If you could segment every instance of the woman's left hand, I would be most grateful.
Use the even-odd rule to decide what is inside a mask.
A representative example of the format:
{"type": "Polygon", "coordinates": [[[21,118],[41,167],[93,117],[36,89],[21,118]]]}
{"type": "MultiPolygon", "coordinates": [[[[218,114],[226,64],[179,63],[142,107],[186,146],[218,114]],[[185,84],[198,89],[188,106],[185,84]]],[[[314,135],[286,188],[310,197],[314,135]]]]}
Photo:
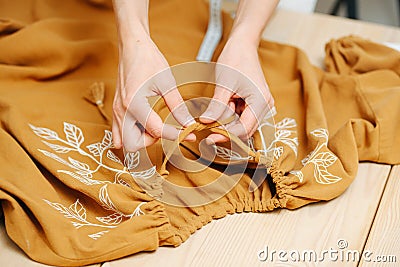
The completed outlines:
{"type": "MultiPolygon", "coordinates": [[[[245,42],[246,38],[240,38],[240,36],[232,36],[226,44],[217,62],[216,71],[216,85],[213,98],[210,103],[207,109],[200,118],[201,122],[205,123],[209,123],[220,120],[230,116],[235,112],[241,117],[237,121],[228,125],[227,130],[240,138],[245,140],[252,136],[257,129],[260,121],[274,105],[274,100],[267,84],[259,61],[257,49],[258,46],[251,42],[245,42]]],[[[227,142],[228,138],[219,134],[209,134],[207,143],[227,142]]]]}

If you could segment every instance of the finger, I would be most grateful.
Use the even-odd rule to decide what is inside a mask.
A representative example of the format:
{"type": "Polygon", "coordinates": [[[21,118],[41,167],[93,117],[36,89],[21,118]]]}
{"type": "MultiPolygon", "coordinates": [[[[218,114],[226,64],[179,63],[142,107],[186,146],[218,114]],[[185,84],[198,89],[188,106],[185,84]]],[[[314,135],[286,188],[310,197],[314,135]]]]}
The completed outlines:
{"type": "MultiPolygon", "coordinates": [[[[143,126],[139,126],[137,123],[131,127],[129,131],[128,129],[124,135],[124,148],[126,152],[130,152],[132,153],[137,151],[143,148],[147,147],[156,143],[158,139],[154,138],[150,135],[142,130],[143,126]]],[[[190,134],[183,140],[186,141],[195,141],[196,138],[194,134],[190,134]]]]}
{"type": "MultiPolygon", "coordinates": [[[[210,134],[206,139],[206,143],[209,145],[217,143],[225,142],[229,141],[229,138],[221,134],[217,134],[213,133],[214,134],[210,134]]],[[[228,118],[235,114],[235,104],[232,100],[228,103],[228,107],[225,112],[221,115],[220,120],[223,120],[228,118]]],[[[229,125],[235,124],[232,122],[227,125],[220,126],[221,128],[223,127],[224,128],[229,127],[229,125]]]]}
{"type": "Polygon", "coordinates": [[[219,86],[216,86],[215,90],[214,95],[208,106],[206,110],[200,117],[200,121],[204,123],[210,123],[215,121],[219,119],[226,110],[230,99],[232,95],[232,92],[227,89],[224,88],[219,86]]]}
{"type": "Polygon", "coordinates": [[[228,131],[237,136],[241,139],[245,140],[251,137],[254,133],[257,128],[257,126],[259,123],[258,117],[252,110],[250,106],[247,106],[243,112],[242,113],[239,120],[235,124],[228,127],[228,131]]]}
{"type": "MultiPolygon", "coordinates": [[[[180,130],[169,124],[164,124],[160,117],[151,107],[148,102],[144,103],[143,104],[143,100],[139,110],[135,109],[133,111],[138,122],[143,125],[145,130],[151,137],[156,139],[163,138],[170,140],[176,140],[180,134],[180,130]]],[[[196,141],[196,136],[192,133],[187,136],[186,141],[196,141]]],[[[133,103],[133,105],[137,105],[137,103],[133,103]]]]}
{"type": "Polygon", "coordinates": [[[132,100],[128,108],[130,114],[136,118],[138,122],[142,125],[147,133],[154,138],[158,139],[162,137],[162,133],[163,123],[160,117],[152,108],[147,100],[146,96],[141,96],[137,94],[132,100]]]}
{"type": "Polygon", "coordinates": [[[120,123],[118,119],[117,119],[115,115],[113,115],[112,130],[113,144],[116,149],[120,149],[122,146],[122,140],[120,123]]]}
{"type": "Polygon", "coordinates": [[[228,142],[229,140],[229,138],[228,138],[223,135],[219,134],[213,134],[215,133],[211,134],[206,138],[206,144],[210,145],[218,143],[228,142]]]}
{"type": "Polygon", "coordinates": [[[143,134],[144,131],[137,125],[137,121],[131,114],[127,113],[126,114],[123,123],[122,141],[124,148],[127,152],[135,152],[142,148],[143,147],[145,147],[145,142],[143,134]]]}
{"type": "Polygon", "coordinates": [[[183,126],[188,126],[196,122],[195,121],[194,119],[187,108],[181,95],[176,87],[166,93],[162,96],[164,98],[165,102],[172,114],[176,121],[183,126]]]}

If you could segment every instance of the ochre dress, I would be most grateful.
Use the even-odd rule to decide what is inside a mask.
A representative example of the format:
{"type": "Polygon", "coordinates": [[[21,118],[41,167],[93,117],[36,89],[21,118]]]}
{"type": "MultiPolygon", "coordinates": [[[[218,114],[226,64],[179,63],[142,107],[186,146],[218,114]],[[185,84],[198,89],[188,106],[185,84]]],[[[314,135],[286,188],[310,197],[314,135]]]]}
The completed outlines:
{"type": "MultiPolygon", "coordinates": [[[[259,50],[260,61],[275,100],[276,108],[272,165],[266,164],[260,153],[264,145],[262,138],[271,126],[268,121],[247,145],[249,166],[240,177],[226,175],[224,179],[238,179],[230,190],[216,200],[201,206],[185,207],[170,205],[156,199],[163,194],[163,183],[167,181],[181,185],[195,187],[212,182],[222,174],[224,163],[218,161],[201,171],[193,173],[180,171],[170,164],[165,165],[168,175],[161,179],[158,174],[165,156],[158,143],[147,149],[152,165],[147,169],[140,169],[142,151],[125,158],[125,167],[121,151],[112,148],[111,123],[106,117],[111,117],[118,62],[116,26],[111,6],[100,1],[68,0],[18,0],[10,1],[0,0],[0,196],[7,234],[28,256],[37,261],[53,265],[75,266],[106,261],[165,245],[178,246],[195,231],[211,221],[236,212],[264,212],[281,208],[294,209],[313,202],[331,200],[345,191],[355,177],[359,160],[391,164],[400,164],[400,54],[394,50],[357,37],[347,37],[329,42],[326,47],[326,71],[312,66],[303,52],[292,46],[262,41],[259,50]],[[264,164],[259,187],[253,187],[251,178],[257,165],[264,164]],[[104,97],[102,102],[103,115],[94,102],[104,97]],[[98,99],[88,96],[88,90],[99,92],[98,99]]],[[[208,23],[208,6],[203,0],[151,0],[150,12],[151,36],[171,65],[195,60],[208,23]]],[[[188,88],[179,88],[186,99],[197,96],[213,96],[213,86],[198,85],[188,88]]],[[[232,21],[228,15],[223,15],[224,34],[214,56],[215,62],[227,38],[232,21]]],[[[187,158],[198,159],[197,144],[182,144],[180,150],[187,158]]],[[[219,152],[229,159],[237,154],[221,148],[219,152]]],[[[164,118],[168,110],[161,104],[155,108],[164,118]]],[[[204,138],[204,131],[198,130],[198,139],[204,138]]]]}

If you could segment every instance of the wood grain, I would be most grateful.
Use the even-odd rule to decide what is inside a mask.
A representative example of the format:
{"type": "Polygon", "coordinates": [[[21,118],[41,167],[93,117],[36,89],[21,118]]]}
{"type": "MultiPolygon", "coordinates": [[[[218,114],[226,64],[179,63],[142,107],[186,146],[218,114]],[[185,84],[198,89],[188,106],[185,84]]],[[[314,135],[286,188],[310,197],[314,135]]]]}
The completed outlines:
{"type": "MultiPolygon", "coordinates": [[[[270,266],[271,261],[261,262],[256,254],[268,245],[268,249],[281,250],[299,250],[314,249],[317,253],[330,248],[339,250],[337,245],[338,239],[344,239],[348,244],[348,249],[362,250],[386,182],[391,166],[366,163],[360,165],[359,172],[354,182],[345,193],[330,202],[313,204],[294,211],[284,210],[260,214],[235,214],[214,222],[200,230],[179,248],[161,248],[157,251],[152,253],[143,253],[104,264],[103,267],[157,266],[270,266]],[[203,229],[207,233],[202,233],[203,229]]],[[[356,266],[358,262],[331,262],[327,261],[317,266],[356,266]]],[[[316,266],[315,262],[296,264],[273,262],[279,265],[284,266],[316,266]]]]}
{"type": "Polygon", "coordinates": [[[190,242],[185,242],[180,246],[176,248],[168,247],[160,247],[157,251],[153,252],[141,252],[137,254],[119,260],[108,262],[103,264],[102,267],[136,266],[161,266],[165,267],[186,266],[190,266],[192,262],[197,256],[198,250],[207,239],[210,238],[210,233],[215,224],[211,223],[206,225],[196,232],[189,238],[190,242]]]}
{"type": "Polygon", "coordinates": [[[376,42],[393,42],[400,43],[400,28],[386,26],[321,14],[315,13],[311,15],[281,9],[277,11],[268,24],[263,34],[263,38],[269,40],[294,45],[304,50],[313,64],[317,66],[322,66],[324,55],[324,49],[325,45],[329,40],[349,35],[358,35],[376,42]]]}
{"type": "Polygon", "coordinates": [[[360,266],[400,266],[400,242],[399,244],[400,236],[400,165],[393,167],[390,175],[380,204],[370,233],[364,251],[369,251],[373,253],[370,258],[371,261],[362,259],[360,266]],[[383,257],[379,258],[376,256],[389,256],[392,255],[396,258],[383,257]],[[390,262],[377,262],[380,260],[392,261],[390,262]]]}

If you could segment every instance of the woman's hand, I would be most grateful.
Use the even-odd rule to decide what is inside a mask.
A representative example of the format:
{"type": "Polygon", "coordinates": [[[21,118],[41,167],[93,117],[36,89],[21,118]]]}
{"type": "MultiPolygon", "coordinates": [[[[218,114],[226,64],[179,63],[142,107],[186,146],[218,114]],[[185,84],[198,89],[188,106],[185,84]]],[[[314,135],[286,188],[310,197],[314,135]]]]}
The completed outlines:
{"type": "MultiPolygon", "coordinates": [[[[213,98],[207,109],[199,119],[204,123],[210,123],[217,120],[222,120],[228,116],[234,114],[233,110],[241,117],[235,122],[227,125],[227,130],[243,139],[247,139],[254,134],[260,122],[264,117],[274,106],[274,100],[270,92],[260,65],[257,50],[263,30],[278,3],[278,0],[240,0],[233,27],[229,38],[218,60],[216,68],[216,86],[213,98]]],[[[227,138],[219,134],[211,134],[208,138],[208,143],[227,142],[227,138]]]]}
{"type": "MultiPolygon", "coordinates": [[[[145,1],[115,0],[114,5],[118,24],[119,36],[119,70],[113,108],[113,122],[112,129],[114,147],[119,148],[123,147],[131,153],[155,143],[161,137],[174,141],[179,136],[179,130],[171,125],[164,124],[160,117],[152,108],[148,100],[151,96],[162,96],[177,122],[184,126],[194,122],[194,120],[187,109],[179,92],[176,87],[176,83],[166,60],[149,36],[147,17],[147,7],[145,1]]],[[[194,134],[190,134],[185,140],[193,142],[196,138],[194,134]]]]}
{"type": "MultiPolygon", "coordinates": [[[[260,121],[274,105],[274,100],[270,92],[258,59],[257,46],[245,41],[241,38],[231,37],[224,48],[218,60],[216,68],[216,86],[213,98],[207,109],[200,118],[203,123],[209,123],[217,120],[221,120],[228,116],[234,114],[225,107],[229,106],[232,111],[234,110],[240,117],[236,122],[227,126],[227,130],[242,139],[248,139],[256,131],[260,121]]],[[[225,142],[229,140],[225,136],[218,134],[212,134],[208,136],[209,143],[225,142]]]]}

